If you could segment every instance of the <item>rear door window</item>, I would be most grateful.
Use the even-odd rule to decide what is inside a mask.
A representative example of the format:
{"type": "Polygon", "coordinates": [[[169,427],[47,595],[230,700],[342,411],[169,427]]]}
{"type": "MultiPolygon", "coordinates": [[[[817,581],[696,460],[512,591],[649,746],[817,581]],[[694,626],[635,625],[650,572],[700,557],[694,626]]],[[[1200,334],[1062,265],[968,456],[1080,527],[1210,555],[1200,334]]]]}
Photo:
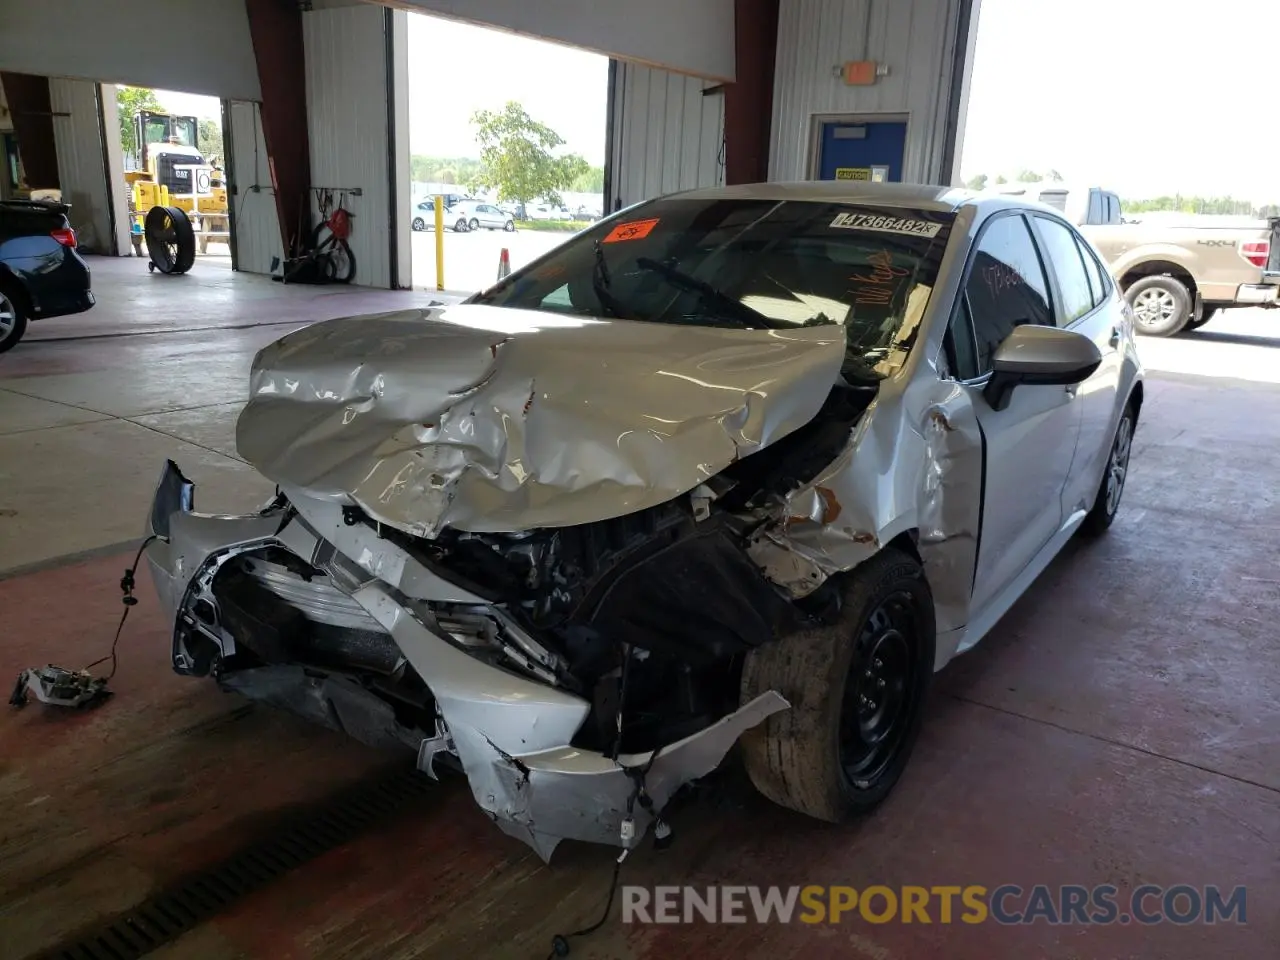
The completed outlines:
{"type": "Polygon", "coordinates": [[[1047,217],[1036,217],[1036,221],[1049,263],[1057,279],[1061,302],[1057,314],[1058,325],[1067,326],[1091,311],[1096,301],[1081,253],[1073,232],[1067,225],[1047,217]]]}
{"type": "Polygon", "coordinates": [[[1086,266],[1086,270],[1089,275],[1095,306],[1100,304],[1108,298],[1111,288],[1109,276],[1087,243],[1077,234],[1075,238],[1086,266]]]}
{"type": "Polygon", "coordinates": [[[974,255],[965,289],[976,345],[976,363],[978,375],[989,372],[996,349],[1016,326],[1028,323],[1054,326],[1046,275],[1027,223],[1021,215],[1006,215],[992,220],[983,232],[974,255]]]}

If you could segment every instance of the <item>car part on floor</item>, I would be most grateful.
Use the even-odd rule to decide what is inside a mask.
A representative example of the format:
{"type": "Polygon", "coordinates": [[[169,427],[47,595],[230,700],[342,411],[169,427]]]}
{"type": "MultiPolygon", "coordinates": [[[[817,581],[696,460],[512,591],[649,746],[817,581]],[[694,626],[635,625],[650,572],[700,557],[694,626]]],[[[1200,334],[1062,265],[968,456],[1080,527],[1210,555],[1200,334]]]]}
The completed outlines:
{"type": "Polygon", "coordinates": [[[20,673],[8,703],[17,707],[26,706],[29,694],[47,705],[77,708],[94,706],[112,695],[106,688],[107,678],[93,677],[87,670],[73,671],[52,665],[26,669],[20,673]]]}
{"type": "Polygon", "coordinates": [[[193,267],[196,254],[196,242],[194,230],[186,213],[178,207],[154,206],[146,214],[144,226],[145,240],[150,260],[147,268],[152,272],[158,269],[161,273],[173,275],[185,274],[193,267]]]}

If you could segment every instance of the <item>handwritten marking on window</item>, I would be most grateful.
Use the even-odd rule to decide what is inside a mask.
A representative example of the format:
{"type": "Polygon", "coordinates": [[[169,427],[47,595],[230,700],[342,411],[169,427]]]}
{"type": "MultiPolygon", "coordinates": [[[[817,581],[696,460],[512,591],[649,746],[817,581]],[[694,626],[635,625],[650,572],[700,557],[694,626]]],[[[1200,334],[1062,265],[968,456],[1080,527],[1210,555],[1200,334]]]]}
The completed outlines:
{"type": "Polygon", "coordinates": [[[912,270],[893,266],[892,255],[886,251],[879,251],[868,258],[869,273],[855,274],[851,279],[858,285],[855,294],[855,304],[887,305],[891,303],[896,292],[900,278],[910,275],[912,270]]]}
{"type": "Polygon", "coordinates": [[[993,298],[998,297],[1004,292],[1022,285],[1026,285],[1026,281],[1022,274],[1012,265],[998,261],[982,270],[982,276],[993,298]]]}

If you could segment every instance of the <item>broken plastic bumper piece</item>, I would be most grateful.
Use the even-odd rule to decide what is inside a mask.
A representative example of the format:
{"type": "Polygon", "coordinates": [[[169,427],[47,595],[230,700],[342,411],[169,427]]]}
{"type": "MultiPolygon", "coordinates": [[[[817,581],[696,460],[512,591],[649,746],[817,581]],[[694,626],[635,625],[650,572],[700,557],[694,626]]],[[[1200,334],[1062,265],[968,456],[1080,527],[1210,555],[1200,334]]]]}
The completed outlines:
{"type": "Polygon", "coordinates": [[[680,786],[713,770],[744,731],[790,705],[777,692],[769,691],[698,732],[651,752],[610,757],[572,745],[592,707],[584,698],[540,678],[534,652],[525,671],[483,660],[459,643],[435,616],[441,605],[462,604],[518,631],[495,606],[431,571],[413,555],[366,524],[345,522],[341,504],[282,490],[289,505],[271,504],[258,516],[214,517],[192,513],[193,492],[175,467],[162,476],[152,513],[151,532],[165,531],[169,539],[148,546],[148,557],[160,598],[174,620],[174,668],[181,673],[213,673],[224,687],[328,723],[371,743],[417,745],[419,767],[430,774],[441,753],[455,757],[468,779],[475,801],[503,831],[530,844],[545,860],[565,837],[632,848],[680,786]],[[329,583],[367,615],[370,628],[383,631],[430,690],[435,710],[434,734],[402,725],[386,703],[337,670],[325,678],[285,663],[234,671],[219,665],[235,652],[235,639],[223,627],[212,585],[219,568],[241,552],[279,547],[328,575],[329,583]],[[190,639],[196,632],[213,653],[204,655],[190,639]]]}

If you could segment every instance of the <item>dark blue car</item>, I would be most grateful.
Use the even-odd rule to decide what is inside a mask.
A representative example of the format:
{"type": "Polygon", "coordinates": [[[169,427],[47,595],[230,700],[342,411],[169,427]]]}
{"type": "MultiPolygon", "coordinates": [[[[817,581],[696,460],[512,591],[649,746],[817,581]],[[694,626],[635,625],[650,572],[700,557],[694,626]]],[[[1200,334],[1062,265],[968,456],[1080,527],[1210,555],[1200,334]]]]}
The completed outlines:
{"type": "Polygon", "coordinates": [[[89,268],[76,249],[77,239],[67,217],[68,206],[55,202],[18,200],[0,201],[0,354],[12,348],[23,336],[30,320],[84,312],[94,305],[89,268]]]}

